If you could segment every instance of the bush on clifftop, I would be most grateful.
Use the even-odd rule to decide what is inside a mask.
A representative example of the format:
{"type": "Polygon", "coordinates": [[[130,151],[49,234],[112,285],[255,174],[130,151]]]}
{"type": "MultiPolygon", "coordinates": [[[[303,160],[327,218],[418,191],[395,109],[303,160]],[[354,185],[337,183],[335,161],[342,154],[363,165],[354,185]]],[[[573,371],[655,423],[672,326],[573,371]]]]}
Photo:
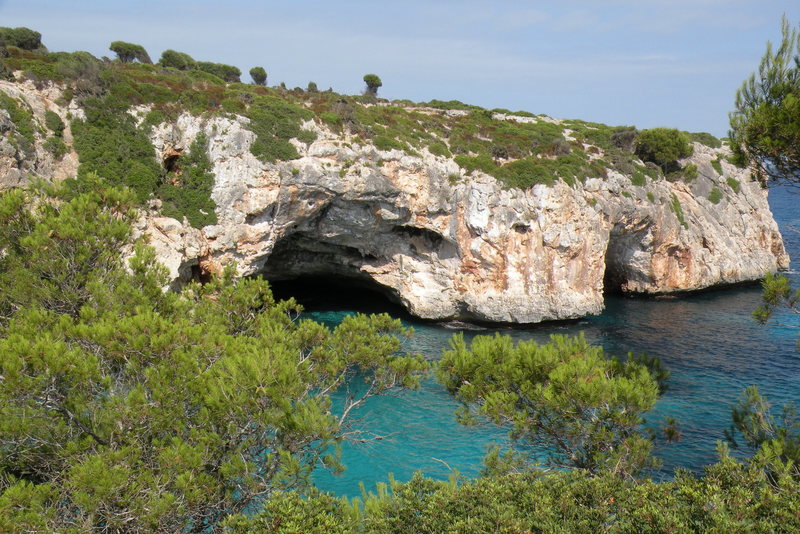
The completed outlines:
{"type": "Polygon", "coordinates": [[[124,63],[129,63],[137,59],[140,63],[151,64],[152,62],[146,50],[141,45],[120,41],[115,41],[110,44],[109,49],[117,54],[119,60],[124,63]]]}
{"type": "Polygon", "coordinates": [[[676,129],[664,128],[656,128],[641,131],[635,143],[635,152],[644,162],[651,162],[659,166],[665,173],[679,169],[677,160],[691,156],[693,151],[686,134],[676,129]]]}
{"type": "Polygon", "coordinates": [[[162,66],[167,67],[175,68],[179,70],[187,70],[196,68],[197,62],[192,57],[187,54],[169,49],[163,52],[158,63],[162,66]]]}
{"type": "Polygon", "coordinates": [[[25,27],[12,28],[6,27],[0,27],[0,46],[14,46],[27,51],[46,51],[41,41],[41,33],[35,31],[25,27]]]}
{"type": "Polygon", "coordinates": [[[265,86],[267,79],[267,72],[263,67],[257,66],[250,69],[249,73],[253,81],[256,85],[265,86]]]}

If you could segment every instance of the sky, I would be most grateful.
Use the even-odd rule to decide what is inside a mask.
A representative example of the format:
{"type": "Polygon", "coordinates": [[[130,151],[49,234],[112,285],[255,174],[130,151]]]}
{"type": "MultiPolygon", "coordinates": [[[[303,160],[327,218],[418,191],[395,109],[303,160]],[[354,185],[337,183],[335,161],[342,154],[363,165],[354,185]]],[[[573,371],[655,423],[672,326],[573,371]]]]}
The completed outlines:
{"type": "Polygon", "coordinates": [[[793,26],[800,26],[800,0],[657,0],[443,1],[225,0],[0,0],[0,26],[26,26],[42,33],[44,44],[52,51],[86,50],[97,56],[113,56],[107,45],[117,39],[143,45],[155,62],[165,48],[186,52],[196,59],[237,65],[248,82],[250,68],[259,64],[268,71],[268,84],[306,87],[309,81],[341,93],[356,94],[364,90],[363,74],[376,73],[382,78],[381,97],[417,101],[456,100],[489,108],[501,108],[641,128],[665,126],[726,136],[737,87],[756,69],[768,41],[779,42],[781,17],[785,14],[793,26]]]}

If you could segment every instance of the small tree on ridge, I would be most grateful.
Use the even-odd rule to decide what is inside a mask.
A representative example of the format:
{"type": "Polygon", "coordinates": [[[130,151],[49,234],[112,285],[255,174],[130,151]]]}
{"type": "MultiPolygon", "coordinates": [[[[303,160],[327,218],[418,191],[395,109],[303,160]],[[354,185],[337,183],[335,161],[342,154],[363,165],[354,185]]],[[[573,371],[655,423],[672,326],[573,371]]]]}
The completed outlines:
{"type": "Polygon", "coordinates": [[[256,66],[251,68],[249,72],[253,81],[256,85],[265,86],[267,79],[267,72],[262,66],[256,66]]]}
{"type": "Polygon", "coordinates": [[[137,60],[142,63],[149,64],[153,64],[146,50],[141,45],[120,41],[115,41],[110,44],[109,49],[117,54],[119,61],[125,63],[129,63],[137,60]]]}
{"type": "Polygon", "coordinates": [[[379,76],[375,74],[366,74],[363,79],[367,86],[366,92],[365,94],[373,97],[377,97],[378,89],[382,86],[382,82],[379,76]]]}

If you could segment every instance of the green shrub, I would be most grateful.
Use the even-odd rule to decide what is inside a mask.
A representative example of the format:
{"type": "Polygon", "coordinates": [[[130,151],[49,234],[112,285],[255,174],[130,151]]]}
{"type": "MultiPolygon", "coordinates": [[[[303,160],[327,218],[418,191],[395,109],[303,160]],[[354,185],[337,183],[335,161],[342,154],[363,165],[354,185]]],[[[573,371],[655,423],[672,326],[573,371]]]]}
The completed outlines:
{"type": "Polygon", "coordinates": [[[103,78],[104,68],[103,63],[88,52],[79,51],[72,53],[65,53],[51,54],[55,60],[53,67],[55,80],[67,80],[74,95],[81,98],[101,95],[105,89],[106,83],[103,78]]]}
{"type": "Polygon", "coordinates": [[[241,71],[235,66],[225,64],[201,61],[196,63],[196,68],[201,71],[214,75],[227,82],[239,83],[240,81],[241,71]]]}
{"type": "Polygon", "coordinates": [[[342,117],[338,114],[334,112],[323,112],[318,115],[318,118],[322,121],[335,129],[340,129],[342,125],[342,117]]]}
{"type": "Polygon", "coordinates": [[[195,68],[192,68],[185,73],[192,81],[201,82],[206,85],[226,86],[226,82],[222,79],[215,75],[199,70],[195,68]]]}
{"type": "Polygon", "coordinates": [[[67,154],[69,150],[61,137],[57,136],[53,136],[46,139],[44,146],[47,151],[51,153],[56,160],[60,160],[63,156],[67,154]]]}
{"type": "Polygon", "coordinates": [[[696,165],[690,163],[683,167],[682,172],[683,179],[688,183],[693,181],[697,179],[698,175],[698,169],[696,165]]]}
{"type": "Polygon", "coordinates": [[[402,150],[405,148],[403,144],[394,139],[383,135],[378,135],[373,140],[373,145],[380,150],[388,151],[391,150],[402,150]]]}
{"type": "Polygon", "coordinates": [[[297,134],[295,138],[299,141],[304,143],[309,144],[313,142],[317,139],[317,134],[311,130],[301,129],[297,134]]]}
{"type": "Polygon", "coordinates": [[[165,177],[164,182],[158,187],[157,196],[163,201],[162,210],[163,214],[180,220],[185,216],[193,227],[200,228],[217,223],[217,218],[215,212],[216,205],[211,197],[214,181],[214,176],[211,163],[208,157],[208,140],[204,133],[200,132],[190,147],[188,155],[180,157],[176,166],[172,172],[165,177]]]}
{"type": "Polygon", "coordinates": [[[10,141],[16,148],[24,153],[28,156],[33,156],[35,149],[35,137],[36,127],[32,113],[28,110],[26,105],[18,102],[4,92],[0,91],[0,109],[5,109],[8,113],[15,130],[10,137],[10,141]]]}
{"type": "Polygon", "coordinates": [[[650,191],[648,191],[646,197],[647,195],[647,199],[652,203],[655,203],[655,199],[656,201],[654,194],[650,191]]]}
{"type": "Polygon", "coordinates": [[[124,63],[129,63],[135,60],[147,64],[152,64],[152,61],[143,46],[137,44],[120,41],[115,41],[110,44],[109,49],[115,53],[120,61],[124,63]]]}
{"type": "Polygon", "coordinates": [[[453,159],[457,164],[465,170],[468,175],[476,170],[479,170],[487,174],[494,175],[497,171],[497,166],[490,156],[484,155],[474,156],[458,155],[453,159]]]}
{"type": "Polygon", "coordinates": [[[723,171],[721,163],[721,156],[718,156],[717,158],[711,161],[711,164],[714,169],[717,173],[717,174],[722,175],[723,171]]]}
{"type": "Polygon", "coordinates": [[[705,145],[712,148],[720,148],[722,144],[721,140],[709,133],[705,132],[699,132],[695,133],[687,133],[689,140],[693,142],[697,142],[705,145]]]}
{"type": "Polygon", "coordinates": [[[709,192],[708,199],[711,203],[715,204],[718,204],[722,198],[722,192],[719,188],[715,187],[709,192]]]}
{"type": "Polygon", "coordinates": [[[164,67],[168,67],[175,68],[179,70],[189,70],[197,67],[197,62],[192,57],[187,54],[169,49],[163,52],[158,63],[164,67]]]}
{"type": "Polygon", "coordinates": [[[353,534],[358,531],[357,516],[347,502],[330,495],[313,489],[306,495],[296,492],[278,492],[266,501],[263,508],[256,516],[250,517],[243,515],[229,517],[225,522],[225,532],[231,534],[301,533],[318,534],[353,534]]]}
{"type": "Polygon", "coordinates": [[[239,114],[243,113],[246,109],[246,105],[239,99],[235,98],[226,98],[221,101],[220,105],[222,109],[226,112],[230,113],[239,114]]]}
{"type": "Polygon", "coordinates": [[[774,482],[754,463],[741,463],[724,454],[718,462],[698,474],[681,471],[673,478],[659,482],[622,480],[609,474],[592,477],[581,471],[538,471],[468,480],[437,481],[417,473],[409,482],[400,483],[392,479],[388,484],[380,484],[377,490],[351,502],[313,491],[305,496],[294,493],[278,493],[266,501],[264,510],[252,516],[233,516],[226,524],[232,534],[272,534],[301,532],[334,534],[368,532],[376,534],[449,533],[470,534],[501,533],[506,534],[535,532],[541,534],[581,533],[732,532],[793,532],[799,529],[800,490],[796,481],[784,479],[774,482]]]}
{"type": "Polygon", "coordinates": [[[457,100],[444,101],[438,100],[432,100],[422,105],[434,108],[445,110],[459,110],[472,111],[480,108],[478,106],[470,105],[464,103],[457,100]]]}
{"type": "Polygon", "coordinates": [[[264,161],[286,160],[297,159],[299,155],[293,145],[289,143],[290,139],[308,135],[303,133],[300,121],[314,117],[311,112],[299,106],[294,105],[276,97],[263,96],[258,98],[247,110],[245,114],[251,121],[250,128],[257,136],[256,140],[251,146],[251,151],[255,156],[264,161]]]}
{"type": "Polygon", "coordinates": [[[619,127],[614,129],[609,139],[610,143],[621,150],[628,152],[633,152],[635,142],[639,132],[635,127],[619,127]]]}
{"type": "Polygon", "coordinates": [[[261,86],[265,86],[267,81],[267,72],[263,67],[257,66],[250,69],[249,73],[252,79],[255,84],[261,86]]]}
{"type": "Polygon", "coordinates": [[[59,137],[63,137],[63,132],[65,128],[65,125],[60,116],[51,110],[47,110],[45,113],[45,124],[48,129],[53,132],[53,134],[59,137]]]}
{"type": "Polygon", "coordinates": [[[533,158],[527,158],[508,163],[498,170],[495,174],[498,179],[508,186],[523,189],[527,189],[538,184],[544,184],[551,187],[557,179],[556,174],[551,166],[545,165],[533,158]]]}
{"type": "Polygon", "coordinates": [[[366,83],[367,87],[366,93],[371,96],[377,96],[378,89],[382,86],[382,82],[379,76],[375,74],[365,74],[362,80],[366,83]]]}
{"type": "Polygon", "coordinates": [[[728,177],[726,180],[728,185],[733,189],[734,193],[738,194],[740,192],[741,186],[740,182],[732,177],[728,177]]]}
{"type": "Polygon", "coordinates": [[[674,193],[672,193],[670,206],[672,210],[675,214],[679,222],[684,228],[688,229],[688,223],[686,222],[680,201],[674,193]]]}
{"type": "Polygon", "coordinates": [[[0,27],[0,46],[12,46],[17,47],[23,50],[32,51],[43,51],[44,47],[41,42],[41,35],[40,33],[25,27],[10,28],[8,27],[0,27]]]}
{"type": "Polygon", "coordinates": [[[143,202],[152,196],[160,182],[161,170],[156,160],[155,151],[144,130],[137,127],[134,118],[127,113],[128,105],[124,98],[119,97],[113,92],[102,98],[88,98],[84,105],[87,120],[76,120],[71,123],[74,137],[74,146],[80,158],[79,179],[94,173],[114,184],[127,186],[134,190],[139,201],[143,202]]]}
{"type": "Polygon", "coordinates": [[[632,185],[637,186],[644,186],[647,182],[647,178],[645,174],[640,170],[636,169],[630,178],[632,185]]]}
{"type": "Polygon", "coordinates": [[[433,141],[428,146],[428,150],[434,155],[446,157],[451,157],[451,153],[446,144],[440,141],[433,141]]]}
{"type": "Polygon", "coordinates": [[[689,157],[693,152],[687,136],[683,133],[675,129],[663,128],[656,128],[642,131],[636,140],[635,147],[635,152],[644,162],[651,162],[657,165],[665,172],[677,169],[677,159],[689,157]]]}
{"type": "Polygon", "coordinates": [[[149,129],[160,124],[167,122],[168,118],[166,113],[161,109],[153,109],[146,115],[142,123],[142,126],[149,129]]]}

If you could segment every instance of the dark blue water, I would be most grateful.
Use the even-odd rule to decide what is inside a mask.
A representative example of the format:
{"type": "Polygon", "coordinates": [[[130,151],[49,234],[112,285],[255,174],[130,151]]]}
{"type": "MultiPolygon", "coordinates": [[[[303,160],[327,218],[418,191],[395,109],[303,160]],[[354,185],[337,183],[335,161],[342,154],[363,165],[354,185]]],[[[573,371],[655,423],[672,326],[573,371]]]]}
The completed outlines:
{"type": "MultiPolygon", "coordinates": [[[[799,317],[785,311],[777,314],[774,321],[765,327],[753,322],[751,312],[760,304],[760,287],[754,286],[715,291],[666,300],[607,297],[605,313],[574,323],[549,325],[527,330],[503,330],[516,339],[533,339],[545,343],[551,333],[576,334],[583,331],[588,341],[603,346],[608,354],[646,353],[659,356],[671,373],[668,390],[647,418],[654,425],[670,415],[681,421],[682,439],[676,444],[658,446],[655,452],[664,465],[654,478],[669,476],[677,466],[697,470],[716,460],[716,442],[724,439],[723,432],[730,424],[730,409],[746,386],[756,384],[775,406],[798,399],[800,392],[800,353],[797,349],[799,317]]],[[[360,413],[356,425],[386,437],[381,440],[343,446],[343,460],[347,468],[344,474],[337,476],[321,471],[314,477],[319,488],[350,497],[360,494],[359,481],[369,490],[392,474],[399,480],[408,480],[416,470],[437,478],[446,478],[453,468],[466,476],[478,475],[487,444],[507,444],[506,431],[496,427],[462,427],[455,422],[453,412],[457,405],[435,381],[426,379],[419,391],[372,399],[360,413]]],[[[800,212],[794,208],[800,201],[800,189],[777,188],[770,191],[770,202],[791,257],[800,259],[800,212]]],[[[416,332],[405,348],[437,361],[456,330],[405,321],[416,332]]],[[[335,325],[348,310],[311,312],[313,318],[335,325]]],[[[494,330],[464,332],[466,337],[482,334],[494,334],[494,330]]],[[[791,272],[794,283],[800,282],[800,277],[791,272]]]]}

